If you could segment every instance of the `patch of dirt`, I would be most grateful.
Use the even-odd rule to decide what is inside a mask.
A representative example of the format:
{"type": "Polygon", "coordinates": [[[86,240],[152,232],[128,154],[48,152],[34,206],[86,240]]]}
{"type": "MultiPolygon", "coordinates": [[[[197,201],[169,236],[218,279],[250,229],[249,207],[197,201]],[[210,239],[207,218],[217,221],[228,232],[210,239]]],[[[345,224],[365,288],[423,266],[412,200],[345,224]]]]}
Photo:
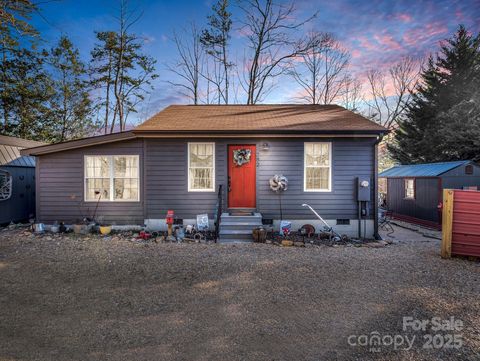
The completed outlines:
{"type": "Polygon", "coordinates": [[[102,238],[98,236],[52,235],[36,236],[22,230],[5,230],[0,232],[0,360],[351,360],[471,360],[480,358],[480,263],[457,259],[441,260],[439,242],[406,229],[395,227],[394,244],[383,248],[338,246],[280,247],[264,244],[216,244],[132,242],[131,235],[102,238]],[[464,324],[461,334],[463,345],[460,349],[436,348],[428,350],[422,348],[424,332],[401,329],[404,315],[422,320],[434,317],[460,319],[464,324]],[[395,351],[392,346],[383,346],[379,352],[371,352],[367,346],[349,346],[348,336],[375,333],[416,336],[416,341],[411,350],[395,351]]]}

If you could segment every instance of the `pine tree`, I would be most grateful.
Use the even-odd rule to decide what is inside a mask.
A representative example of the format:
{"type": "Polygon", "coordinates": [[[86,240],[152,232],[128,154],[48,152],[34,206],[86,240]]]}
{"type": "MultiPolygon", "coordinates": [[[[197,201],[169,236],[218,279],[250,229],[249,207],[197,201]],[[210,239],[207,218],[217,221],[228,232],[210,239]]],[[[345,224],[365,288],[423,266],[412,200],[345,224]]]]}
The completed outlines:
{"type": "Polygon", "coordinates": [[[230,32],[232,24],[231,14],[228,10],[229,5],[228,0],[218,0],[212,7],[213,14],[208,16],[208,22],[209,28],[203,30],[200,40],[207,50],[207,53],[213,58],[215,66],[214,74],[216,75],[214,79],[207,79],[212,82],[217,86],[217,91],[218,103],[224,102],[225,104],[229,104],[229,88],[230,86],[229,71],[232,66],[228,59],[228,43],[230,39],[230,32]]]}
{"type": "Polygon", "coordinates": [[[46,126],[50,128],[49,141],[64,141],[82,137],[93,134],[97,130],[97,125],[92,119],[92,105],[89,95],[88,84],[86,78],[87,73],[85,66],[80,59],[79,51],[66,36],[62,36],[59,40],[57,45],[52,49],[48,55],[48,61],[51,68],[52,78],[53,93],[49,101],[49,117],[46,126]]]}
{"type": "MultiPolygon", "coordinates": [[[[15,131],[12,117],[12,113],[17,106],[14,103],[18,96],[16,88],[18,84],[14,81],[18,76],[18,74],[24,72],[25,68],[21,69],[17,69],[17,65],[23,67],[25,64],[25,60],[33,60],[31,51],[24,53],[21,44],[26,48],[34,44],[39,33],[28,22],[33,12],[37,10],[36,5],[27,0],[22,1],[0,1],[0,128],[3,133],[10,134],[15,131]],[[25,55],[25,59],[22,59],[22,55],[25,55]]],[[[32,64],[32,68],[36,69],[36,64],[32,64]]]]}
{"type": "Polygon", "coordinates": [[[122,0],[120,6],[120,13],[118,19],[119,27],[118,31],[98,32],[97,37],[98,42],[91,54],[91,67],[92,83],[97,89],[104,90],[98,98],[98,106],[105,114],[103,121],[104,132],[113,133],[117,124],[120,131],[125,131],[128,114],[137,112],[137,105],[145,99],[145,95],[152,89],[152,81],[158,77],[155,71],[156,61],[151,57],[143,54],[144,39],[129,30],[141,18],[128,10],[128,4],[127,0],[122,0]]]}
{"type": "Polygon", "coordinates": [[[118,46],[117,41],[118,39],[115,32],[109,31],[105,32],[96,32],[96,37],[98,41],[95,45],[91,53],[91,66],[90,71],[92,75],[91,84],[94,88],[100,90],[96,100],[97,107],[103,110],[103,126],[104,134],[108,134],[109,130],[109,122],[112,111],[113,112],[111,95],[111,91],[113,84],[113,77],[115,54],[115,50],[118,46]]]}
{"type": "Polygon", "coordinates": [[[468,123],[475,118],[475,109],[478,109],[478,98],[474,94],[478,89],[480,77],[480,35],[473,36],[461,25],[455,35],[443,43],[439,54],[430,57],[427,64],[421,75],[421,81],[412,97],[412,101],[408,106],[405,120],[399,121],[399,127],[396,132],[395,141],[389,148],[394,158],[402,164],[455,160],[473,153],[465,150],[461,153],[456,151],[456,147],[463,147],[465,142],[469,142],[469,136],[463,131],[472,125],[468,123]],[[460,124],[456,123],[457,129],[452,129],[452,123],[460,113],[466,117],[464,122],[460,124]],[[473,107],[469,109],[464,108],[469,102],[473,102],[473,107]],[[459,139],[458,134],[464,134],[464,138],[459,139]]]}
{"type": "MultiPolygon", "coordinates": [[[[11,91],[8,96],[8,124],[5,124],[6,128],[3,133],[23,138],[37,140],[48,140],[49,128],[45,126],[45,121],[49,116],[49,111],[48,102],[53,93],[52,82],[44,67],[44,58],[46,54],[38,54],[27,49],[23,49],[16,52],[15,58],[10,60],[14,65],[7,65],[8,72],[7,79],[12,85],[11,91]]],[[[3,108],[4,114],[7,108],[3,108]]]]}

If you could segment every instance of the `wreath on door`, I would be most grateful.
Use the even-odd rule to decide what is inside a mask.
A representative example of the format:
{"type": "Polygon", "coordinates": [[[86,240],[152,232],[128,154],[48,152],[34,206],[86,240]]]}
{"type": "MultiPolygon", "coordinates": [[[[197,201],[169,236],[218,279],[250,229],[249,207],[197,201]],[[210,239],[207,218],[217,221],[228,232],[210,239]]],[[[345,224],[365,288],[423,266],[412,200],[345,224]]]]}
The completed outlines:
{"type": "Polygon", "coordinates": [[[250,162],[251,158],[251,150],[249,149],[238,149],[233,151],[233,156],[234,162],[237,166],[241,166],[250,162]]]}

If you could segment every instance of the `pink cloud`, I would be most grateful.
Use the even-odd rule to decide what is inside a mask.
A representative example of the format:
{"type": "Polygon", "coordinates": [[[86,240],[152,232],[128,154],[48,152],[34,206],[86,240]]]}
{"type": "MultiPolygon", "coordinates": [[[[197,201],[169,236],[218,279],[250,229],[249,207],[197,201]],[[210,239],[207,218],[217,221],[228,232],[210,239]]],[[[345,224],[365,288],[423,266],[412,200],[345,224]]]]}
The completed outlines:
{"type": "Polygon", "coordinates": [[[411,15],[406,13],[400,13],[393,16],[394,19],[405,23],[410,23],[412,20],[413,19],[411,15]]]}
{"type": "Polygon", "coordinates": [[[464,16],[461,10],[457,10],[455,13],[455,17],[457,20],[458,21],[462,21],[464,18],[464,16]]]}
{"type": "Polygon", "coordinates": [[[389,34],[385,34],[381,35],[374,35],[374,39],[381,45],[382,45],[385,50],[398,50],[402,49],[402,46],[389,34]]]}
{"type": "Polygon", "coordinates": [[[411,46],[421,46],[426,43],[437,42],[439,35],[442,35],[448,33],[448,29],[447,26],[438,22],[434,22],[432,23],[428,23],[421,27],[417,27],[406,31],[403,36],[403,41],[406,45],[411,46]]]}
{"type": "Polygon", "coordinates": [[[369,50],[377,50],[377,46],[368,38],[364,36],[361,36],[357,39],[360,44],[361,47],[366,49],[369,50]]]}
{"type": "Polygon", "coordinates": [[[351,52],[352,59],[353,58],[359,58],[363,55],[362,54],[358,49],[353,49],[351,52]]]}

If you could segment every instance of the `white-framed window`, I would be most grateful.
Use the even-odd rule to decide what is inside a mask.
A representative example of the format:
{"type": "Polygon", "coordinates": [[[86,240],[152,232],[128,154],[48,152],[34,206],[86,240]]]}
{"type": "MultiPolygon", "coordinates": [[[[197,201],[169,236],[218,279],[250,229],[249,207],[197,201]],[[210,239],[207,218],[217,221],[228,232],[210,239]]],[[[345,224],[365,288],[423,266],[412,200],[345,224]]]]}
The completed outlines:
{"type": "Polygon", "coordinates": [[[202,192],[215,191],[215,143],[188,143],[188,192],[202,192]]]}
{"type": "Polygon", "coordinates": [[[104,201],[127,202],[138,202],[140,190],[139,187],[139,155],[89,155],[84,157],[84,167],[85,202],[95,201],[104,201]]]}
{"type": "Polygon", "coordinates": [[[330,142],[306,142],[304,145],[304,192],[330,192],[332,186],[331,182],[332,166],[332,146],[330,142]]]}
{"type": "Polygon", "coordinates": [[[413,179],[405,179],[404,182],[405,195],[405,199],[415,199],[415,180],[413,179]]]}

